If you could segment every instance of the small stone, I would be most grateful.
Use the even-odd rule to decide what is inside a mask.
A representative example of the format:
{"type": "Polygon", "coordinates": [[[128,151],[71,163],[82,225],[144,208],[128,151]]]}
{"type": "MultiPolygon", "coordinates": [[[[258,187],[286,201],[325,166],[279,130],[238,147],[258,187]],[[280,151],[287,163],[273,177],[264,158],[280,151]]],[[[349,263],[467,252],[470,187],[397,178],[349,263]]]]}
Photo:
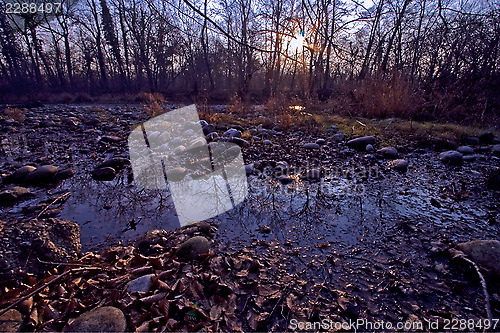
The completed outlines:
{"type": "Polygon", "coordinates": [[[241,138],[242,134],[242,132],[236,129],[232,128],[225,132],[223,136],[226,137],[232,138],[233,137],[241,138]]]}
{"type": "Polygon", "coordinates": [[[491,150],[493,154],[493,155],[498,156],[500,157],[500,144],[495,144],[497,145],[492,146],[491,150]]]}
{"type": "Polygon", "coordinates": [[[127,284],[127,291],[132,294],[135,293],[146,292],[150,291],[153,286],[152,276],[154,275],[150,274],[149,275],[145,275],[132,280],[127,284]]]}
{"type": "Polygon", "coordinates": [[[333,135],[332,139],[337,142],[341,142],[341,141],[345,140],[346,136],[341,132],[339,132],[334,135],[333,135]]]}
{"type": "Polygon", "coordinates": [[[488,144],[492,143],[492,142],[494,138],[495,137],[493,133],[488,131],[484,131],[478,135],[478,138],[481,144],[488,144]]]}
{"type": "Polygon", "coordinates": [[[467,145],[478,146],[480,143],[479,139],[475,137],[465,137],[462,139],[462,143],[465,145],[467,145]]]}
{"type": "Polygon", "coordinates": [[[37,168],[29,165],[27,165],[19,168],[13,173],[12,180],[17,183],[22,182],[23,182],[25,178],[29,173],[33,172],[33,171],[37,168]]]}
{"type": "Polygon", "coordinates": [[[321,138],[319,139],[317,139],[315,143],[319,145],[324,145],[326,144],[326,140],[321,138]]]}
{"type": "Polygon", "coordinates": [[[185,168],[181,167],[177,167],[166,171],[167,179],[167,181],[181,181],[186,176],[187,172],[187,171],[185,168]]]}
{"type": "Polygon", "coordinates": [[[120,139],[122,138],[115,136],[102,136],[99,140],[99,142],[110,143],[116,143],[122,140],[120,139]]]}
{"type": "Polygon", "coordinates": [[[20,328],[23,322],[22,316],[20,312],[19,311],[14,309],[11,309],[6,312],[0,316],[0,332],[16,332],[20,331],[20,328]]]}
{"type": "Polygon", "coordinates": [[[82,314],[65,327],[63,331],[66,332],[122,332],[126,331],[126,319],[122,311],[116,307],[108,306],[96,308],[82,314]]]}
{"type": "Polygon", "coordinates": [[[98,168],[92,171],[92,177],[94,180],[103,181],[110,181],[114,179],[116,175],[116,171],[114,168],[110,167],[101,167],[103,168],[98,168]]]}
{"type": "Polygon", "coordinates": [[[307,143],[303,145],[303,148],[308,149],[319,149],[320,147],[320,145],[316,143],[307,143]]]}
{"type": "Polygon", "coordinates": [[[365,149],[367,151],[365,152],[371,153],[375,152],[375,150],[373,146],[374,145],[368,144],[365,149]]]}
{"type": "Polygon", "coordinates": [[[373,145],[377,142],[376,141],[375,137],[371,136],[364,136],[366,137],[362,137],[350,140],[347,142],[347,146],[350,148],[356,149],[361,151],[365,150],[367,145],[369,144],[373,145]]]}
{"type": "Polygon", "coordinates": [[[189,239],[180,245],[176,253],[179,258],[189,260],[196,259],[199,255],[208,253],[210,248],[210,243],[205,237],[201,236],[196,236],[189,239]]]}
{"type": "Polygon", "coordinates": [[[389,166],[393,169],[397,171],[404,172],[406,172],[408,168],[409,164],[407,160],[401,159],[397,159],[390,162],[389,161],[389,166]]]}
{"type": "Polygon", "coordinates": [[[99,168],[110,167],[116,170],[120,170],[124,168],[125,166],[130,164],[130,160],[126,158],[120,157],[117,157],[106,160],[97,166],[97,168],[99,168]]]}
{"type": "Polygon", "coordinates": [[[447,151],[440,154],[439,153],[439,158],[443,164],[449,165],[458,166],[463,164],[463,155],[457,151],[451,150],[452,151],[447,151]]]}
{"type": "Polygon", "coordinates": [[[246,165],[245,166],[245,172],[247,176],[251,175],[252,174],[254,170],[254,165],[255,167],[254,163],[246,165]]]}
{"type": "Polygon", "coordinates": [[[50,165],[45,165],[38,167],[33,171],[26,175],[25,179],[24,179],[26,183],[34,184],[41,183],[47,183],[53,180],[54,175],[58,172],[58,168],[54,166],[50,165]]]}
{"type": "Polygon", "coordinates": [[[200,120],[199,123],[200,124],[202,128],[208,125],[207,121],[203,120],[200,120]]]}
{"type": "Polygon", "coordinates": [[[263,144],[268,145],[272,145],[272,142],[269,140],[265,140],[264,139],[263,144]]]}
{"type": "Polygon", "coordinates": [[[58,173],[54,176],[54,180],[58,181],[68,179],[74,176],[75,172],[73,169],[69,168],[64,170],[58,171],[58,173]]]}
{"type": "Polygon", "coordinates": [[[234,143],[241,147],[245,147],[249,146],[249,143],[245,140],[238,137],[232,137],[227,140],[227,142],[229,142],[234,143]]]}
{"type": "Polygon", "coordinates": [[[217,133],[215,132],[213,132],[206,135],[205,139],[210,142],[213,141],[214,141],[219,137],[217,133]]]}
{"type": "Polygon", "coordinates": [[[458,152],[464,155],[469,155],[474,154],[474,149],[468,146],[461,146],[457,148],[457,150],[458,152]]]}
{"type": "Polygon", "coordinates": [[[398,152],[396,148],[392,147],[386,147],[379,149],[377,152],[382,155],[383,158],[392,159],[397,159],[398,155],[398,152]]]}
{"type": "Polygon", "coordinates": [[[216,128],[213,124],[209,124],[205,126],[202,127],[204,135],[207,135],[211,133],[216,132],[216,128]]]}

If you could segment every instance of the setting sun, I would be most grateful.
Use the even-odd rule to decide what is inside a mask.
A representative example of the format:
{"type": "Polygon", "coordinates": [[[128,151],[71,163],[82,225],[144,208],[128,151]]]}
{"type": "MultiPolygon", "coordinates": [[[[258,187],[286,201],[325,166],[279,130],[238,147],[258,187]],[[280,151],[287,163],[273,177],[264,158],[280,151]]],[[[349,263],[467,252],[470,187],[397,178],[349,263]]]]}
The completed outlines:
{"type": "Polygon", "coordinates": [[[305,38],[303,35],[303,33],[298,33],[290,42],[290,50],[295,51],[295,50],[299,50],[302,48],[305,43],[305,38]]]}

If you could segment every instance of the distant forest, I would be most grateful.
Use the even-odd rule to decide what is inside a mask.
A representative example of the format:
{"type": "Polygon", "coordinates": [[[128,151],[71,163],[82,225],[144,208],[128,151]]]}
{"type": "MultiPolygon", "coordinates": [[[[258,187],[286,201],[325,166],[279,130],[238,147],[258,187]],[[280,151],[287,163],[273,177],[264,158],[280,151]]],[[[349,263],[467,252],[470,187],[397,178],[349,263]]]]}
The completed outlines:
{"type": "Polygon", "coordinates": [[[1,2],[0,21],[0,98],[6,100],[29,94],[52,93],[85,94],[159,92],[165,95],[208,99],[217,102],[237,99],[264,102],[277,96],[293,96],[321,101],[336,99],[349,101],[365,108],[395,108],[394,113],[414,109],[436,112],[453,110],[461,114],[485,115],[498,113],[500,102],[500,3],[488,0],[345,0],[98,0],[62,1],[61,11],[54,16],[41,12],[21,14],[7,13],[7,8],[14,0],[1,2]]]}

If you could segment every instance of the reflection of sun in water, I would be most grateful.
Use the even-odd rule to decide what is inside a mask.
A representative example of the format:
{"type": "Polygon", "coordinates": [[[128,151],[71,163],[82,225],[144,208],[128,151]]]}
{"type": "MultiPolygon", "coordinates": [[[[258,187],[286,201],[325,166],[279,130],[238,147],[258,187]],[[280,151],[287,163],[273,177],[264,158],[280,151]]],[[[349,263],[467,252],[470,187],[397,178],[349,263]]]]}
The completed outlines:
{"type": "Polygon", "coordinates": [[[305,43],[305,37],[300,33],[299,32],[290,42],[290,49],[291,51],[295,51],[296,50],[301,51],[301,50],[305,43]]]}

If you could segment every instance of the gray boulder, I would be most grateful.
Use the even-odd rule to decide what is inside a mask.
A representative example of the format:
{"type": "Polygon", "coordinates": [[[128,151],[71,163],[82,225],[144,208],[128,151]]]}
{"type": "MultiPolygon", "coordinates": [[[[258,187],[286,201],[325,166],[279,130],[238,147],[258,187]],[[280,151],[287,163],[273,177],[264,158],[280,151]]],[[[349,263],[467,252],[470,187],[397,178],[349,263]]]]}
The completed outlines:
{"type": "Polygon", "coordinates": [[[500,277],[500,241],[496,240],[475,240],[456,245],[456,249],[462,252],[474,262],[484,268],[485,268],[500,277]]]}

